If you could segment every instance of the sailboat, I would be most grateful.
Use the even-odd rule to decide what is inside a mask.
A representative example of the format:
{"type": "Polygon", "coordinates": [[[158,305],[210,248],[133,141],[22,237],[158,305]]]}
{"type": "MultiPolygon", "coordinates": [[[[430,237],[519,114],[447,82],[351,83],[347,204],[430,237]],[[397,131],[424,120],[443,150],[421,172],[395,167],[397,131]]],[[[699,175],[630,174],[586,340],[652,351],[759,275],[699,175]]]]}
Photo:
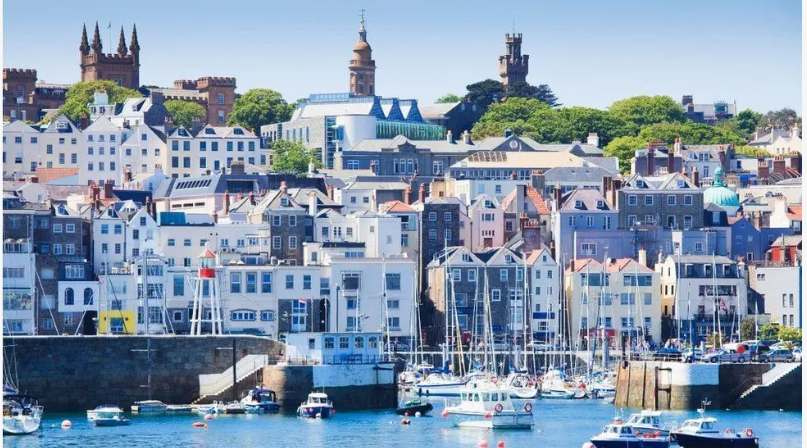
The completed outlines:
{"type": "Polygon", "coordinates": [[[6,348],[11,348],[11,357],[5,354],[3,363],[4,373],[3,400],[3,434],[12,435],[25,435],[34,433],[39,429],[44,410],[43,406],[39,405],[36,399],[28,395],[18,393],[18,387],[13,383],[17,377],[16,367],[16,354],[14,350],[15,346],[12,341],[11,345],[3,347],[4,353],[6,348]]]}

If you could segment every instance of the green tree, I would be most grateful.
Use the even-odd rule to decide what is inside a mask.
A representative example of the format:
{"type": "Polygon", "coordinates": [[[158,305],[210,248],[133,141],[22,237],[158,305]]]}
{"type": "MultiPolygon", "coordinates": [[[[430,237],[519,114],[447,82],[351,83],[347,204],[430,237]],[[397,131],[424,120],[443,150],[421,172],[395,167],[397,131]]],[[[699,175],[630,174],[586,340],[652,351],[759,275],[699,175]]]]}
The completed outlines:
{"type": "Polygon", "coordinates": [[[745,144],[745,139],[741,136],[724,127],[690,122],[684,123],[661,123],[653,124],[643,127],[639,133],[639,137],[646,141],[657,140],[661,140],[669,144],[673,144],[676,138],[680,138],[683,144],[697,145],[698,144],[726,144],[733,143],[737,145],[745,144]]]}
{"type": "Polygon", "coordinates": [[[507,97],[515,97],[536,99],[552,107],[560,106],[556,97],[548,85],[533,86],[526,82],[522,81],[518,81],[508,85],[506,88],[507,97]]]}
{"type": "Polygon", "coordinates": [[[755,339],[757,333],[756,330],[756,323],[754,317],[745,317],[740,323],[740,340],[750,340],[755,339]]]}
{"type": "Polygon", "coordinates": [[[491,104],[485,113],[475,125],[472,130],[472,136],[479,139],[492,136],[501,136],[506,129],[511,129],[518,135],[523,135],[529,132],[534,132],[535,128],[527,122],[539,110],[550,110],[549,106],[535,99],[530,99],[513,97],[508,99],[504,102],[491,104]]]}
{"type": "Polygon", "coordinates": [[[608,110],[617,118],[634,125],[637,132],[644,126],[659,123],[682,123],[687,120],[685,116],[683,107],[669,96],[636,96],[614,102],[608,110]]]}
{"type": "Polygon", "coordinates": [[[771,156],[769,152],[764,149],[758,147],[750,146],[735,146],[735,153],[737,154],[755,158],[771,156]]]}
{"type": "Polygon", "coordinates": [[[504,86],[501,82],[489,79],[466,86],[467,92],[465,99],[482,107],[487,107],[492,104],[499,102],[505,95],[505,90],[504,86]]]}
{"type": "Polygon", "coordinates": [[[560,108],[544,108],[533,113],[528,124],[535,129],[530,135],[535,140],[544,143],[570,143],[574,141],[586,141],[588,134],[595,131],[600,138],[601,145],[607,144],[614,138],[626,135],[627,127],[624,122],[612,116],[609,112],[598,109],[582,107],[562,107],[560,108]]]}
{"type": "Polygon", "coordinates": [[[798,115],[795,110],[788,108],[784,108],[776,111],[770,111],[763,115],[760,120],[760,124],[764,127],[769,130],[773,127],[779,129],[789,129],[795,124],[801,125],[801,119],[798,115]]]}
{"type": "Polygon", "coordinates": [[[781,324],[779,327],[778,337],[785,345],[788,349],[792,349],[795,343],[802,340],[802,331],[800,328],[792,327],[787,327],[781,324]]]}
{"type": "Polygon", "coordinates": [[[759,332],[759,336],[761,340],[767,340],[777,338],[779,333],[779,325],[767,323],[760,328],[759,332]]]}
{"type": "Polygon", "coordinates": [[[260,88],[256,88],[248,91],[240,97],[236,99],[233,107],[233,111],[229,116],[227,124],[232,125],[238,124],[256,133],[260,132],[260,126],[268,124],[286,121],[290,118],[294,108],[283,99],[281,94],[273,90],[260,88]]]}
{"type": "Polygon", "coordinates": [[[436,100],[436,103],[440,104],[441,103],[454,103],[458,102],[462,100],[462,98],[457,95],[452,93],[449,93],[442,96],[436,100]]]}
{"type": "Polygon", "coordinates": [[[178,126],[183,126],[187,128],[191,128],[194,119],[198,119],[203,122],[206,115],[204,107],[195,102],[176,100],[169,100],[164,102],[164,106],[172,116],[174,123],[178,126]]]}
{"type": "Polygon", "coordinates": [[[630,164],[631,158],[633,158],[636,150],[645,147],[647,143],[647,141],[639,137],[628,136],[616,137],[608,143],[604,149],[604,155],[608,157],[616,157],[619,159],[620,171],[623,173],[630,173],[630,164]]]}
{"type": "Polygon", "coordinates": [[[272,170],[280,172],[287,172],[299,175],[307,173],[309,161],[313,158],[315,167],[319,169],[322,165],[316,158],[313,150],[308,149],[301,143],[282,139],[274,142],[271,148],[272,170]]]}
{"type": "Polygon", "coordinates": [[[59,110],[59,112],[64,114],[70,119],[74,121],[78,121],[84,113],[89,116],[90,112],[88,106],[89,103],[93,102],[93,97],[96,90],[105,90],[108,96],[110,104],[123,103],[126,99],[131,98],[142,97],[143,95],[138,91],[119,86],[115,82],[106,80],[100,80],[89,82],[79,82],[70,87],[66,93],[66,100],[59,110]]]}
{"type": "Polygon", "coordinates": [[[755,131],[760,124],[762,118],[762,114],[756,112],[750,109],[745,109],[728,121],[736,121],[737,129],[745,136],[747,136],[755,132],[755,131]]]}

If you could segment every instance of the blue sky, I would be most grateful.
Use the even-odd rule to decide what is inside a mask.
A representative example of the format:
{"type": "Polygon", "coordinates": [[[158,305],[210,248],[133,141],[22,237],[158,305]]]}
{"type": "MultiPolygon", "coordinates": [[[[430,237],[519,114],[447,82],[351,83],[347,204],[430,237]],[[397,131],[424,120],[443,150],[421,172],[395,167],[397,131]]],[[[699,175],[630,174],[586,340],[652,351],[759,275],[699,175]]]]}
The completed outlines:
{"type": "Polygon", "coordinates": [[[512,31],[515,11],[516,30],[524,34],[523,52],[530,55],[529,83],[549,84],[563,104],[604,108],[618,99],[640,94],[695,95],[695,102],[736,101],[741,109],[748,107],[761,111],[790,107],[802,113],[802,4],[796,0],[763,2],[742,0],[610,1],[433,1],[413,0],[392,2],[324,1],[268,1],[186,2],[141,0],[135,4],[78,1],[58,11],[45,9],[37,1],[4,1],[4,67],[37,68],[40,80],[68,84],[79,80],[78,51],[82,23],[87,23],[90,40],[96,19],[101,25],[104,51],[115,51],[121,24],[126,28],[127,45],[133,21],[137,23],[141,50],[141,84],[171,85],[173,80],[212,75],[237,77],[239,93],[256,86],[279,90],[289,101],[313,93],[347,91],[347,66],[357,35],[360,8],[366,8],[368,36],[377,66],[376,92],[381,95],[414,98],[425,104],[448,92],[463,94],[467,84],[488,78],[498,79],[497,57],[504,52],[504,34],[512,31]],[[112,22],[112,42],[105,26],[112,22]]]}

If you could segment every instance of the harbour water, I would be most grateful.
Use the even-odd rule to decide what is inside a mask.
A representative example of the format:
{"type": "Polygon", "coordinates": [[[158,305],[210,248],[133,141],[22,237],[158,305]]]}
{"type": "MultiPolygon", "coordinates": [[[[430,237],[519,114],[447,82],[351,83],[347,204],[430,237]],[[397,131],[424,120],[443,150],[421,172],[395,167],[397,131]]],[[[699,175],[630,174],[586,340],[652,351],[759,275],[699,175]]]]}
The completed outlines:
{"type": "MultiPolygon", "coordinates": [[[[579,447],[608,423],[615,413],[615,408],[598,400],[536,400],[534,409],[536,427],[531,431],[490,431],[453,428],[449,421],[440,417],[443,403],[434,400],[435,408],[431,417],[412,418],[412,425],[401,425],[400,418],[391,411],[372,411],[338,412],[329,420],[302,419],[292,415],[262,415],[218,416],[208,422],[208,429],[191,427],[192,423],[203,419],[198,415],[168,416],[149,416],[131,415],[132,425],[124,427],[92,428],[84,414],[58,414],[46,412],[41,429],[36,436],[3,436],[3,447],[43,448],[132,446],[165,448],[174,446],[213,447],[261,447],[284,448],[319,447],[475,447],[484,439],[493,448],[500,439],[508,447],[579,447]],[[71,430],[62,430],[59,425],[65,418],[74,422],[71,430]]],[[[753,428],[760,438],[760,446],[766,448],[792,448],[801,445],[802,416],[800,412],[750,411],[713,411],[707,413],[717,418],[719,427],[753,428]]],[[[667,420],[680,422],[697,416],[695,412],[672,411],[665,414],[667,420]]],[[[625,410],[623,416],[627,418],[631,410],[625,410]]]]}

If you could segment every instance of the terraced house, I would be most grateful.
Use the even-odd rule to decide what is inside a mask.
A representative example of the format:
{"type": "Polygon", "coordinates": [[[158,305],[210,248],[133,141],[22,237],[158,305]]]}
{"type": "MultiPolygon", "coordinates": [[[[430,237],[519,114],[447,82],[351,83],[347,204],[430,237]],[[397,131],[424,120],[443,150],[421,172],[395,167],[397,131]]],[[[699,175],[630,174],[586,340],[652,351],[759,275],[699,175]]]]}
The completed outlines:
{"type": "Polygon", "coordinates": [[[639,174],[634,174],[624,181],[623,188],[617,192],[617,207],[619,211],[619,229],[630,229],[637,226],[658,227],[670,229],[697,229],[703,227],[704,208],[703,203],[703,191],[689,178],[680,173],[675,173],[657,176],[646,176],[639,174]]]}

